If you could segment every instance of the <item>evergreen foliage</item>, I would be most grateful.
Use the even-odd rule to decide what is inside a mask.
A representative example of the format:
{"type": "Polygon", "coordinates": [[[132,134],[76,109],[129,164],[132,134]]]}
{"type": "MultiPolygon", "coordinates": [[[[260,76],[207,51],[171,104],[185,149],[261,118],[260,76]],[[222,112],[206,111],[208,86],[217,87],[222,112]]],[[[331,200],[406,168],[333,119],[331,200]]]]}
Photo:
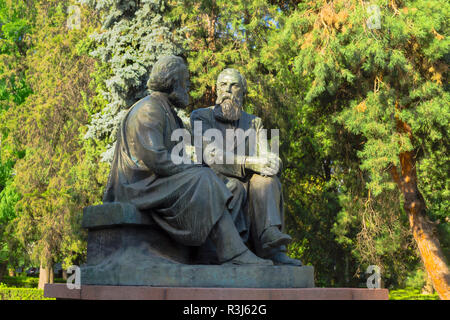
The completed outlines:
{"type": "MultiPolygon", "coordinates": [[[[442,35],[448,34],[448,4],[444,1],[374,1],[381,9],[381,29],[369,28],[367,21],[371,18],[366,5],[358,1],[320,1],[299,4],[297,9],[279,16],[280,28],[273,33],[262,55],[268,69],[287,83],[294,82],[293,91],[304,104],[295,106],[299,113],[321,118],[322,130],[315,128],[311,133],[321,155],[331,159],[332,180],[337,178],[335,188],[341,208],[333,228],[337,241],[361,263],[382,262],[383,266],[395,266],[400,252],[406,254],[400,265],[413,266],[418,259],[411,258],[409,235],[405,232],[406,220],[400,203],[404,201],[396,189],[391,171],[400,166],[400,155],[411,150],[417,158],[419,186],[427,202],[429,215],[434,218],[440,215],[447,202],[442,196],[448,193],[448,145],[449,97],[446,88],[448,57],[448,38],[442,35]],[[399,121],[410,126],[410,132],[399,130],[399,121]],[[439,154],[440,160],[431,161],[432,154],[439,154]],[[439,205],[437,211],[433,201],[437,196],[439,205]]],[[[449,237],[447,223],[441,230],[441,240],[446,253],[449,237]]],[[[384,268],[385,275],[394,277],[401,270],[384,268]]],[[[447,208],[443,219],[449,220],[447,208]]],[[[304,123],[301,117],[296,123],[304,123]]]]}
{"type": "Polygon", "coordinates": [[[102,93],[108,103],[106,107],[92,116],[88,131],[85,137],[110,143],[106,152],[103,156],[103,161],[111,161],[113,154],[113,145],[117,128],[128,108],[141,98],[148,95],[147,84],[148,77],[152,66],[160,56],[172,54],[179,55],[183,52],[182,47],[182,29],[178,29],[167,17],[170,8],[167,0],[143,0],[139,1],[117,0],[112,1],[102,0],[84,0],[80,3],[86,3],[102,13],[102,31],[92,35],[97,45],[91,54],[107,65],[110,70],[110,76],[105,80],[106,89],[102,93]]]}

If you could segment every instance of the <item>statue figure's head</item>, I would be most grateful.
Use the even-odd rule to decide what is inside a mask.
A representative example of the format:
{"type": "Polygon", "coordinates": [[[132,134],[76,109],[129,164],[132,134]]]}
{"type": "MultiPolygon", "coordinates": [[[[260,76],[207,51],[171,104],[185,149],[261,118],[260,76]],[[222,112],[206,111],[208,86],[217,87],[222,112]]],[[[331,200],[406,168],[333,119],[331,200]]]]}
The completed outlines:
{"type": "Polygon", "coordinates": [[[240,118],[244,102],[244,98],[247,92],[247,84],[245,78],[235,69],[228,68],[220,73],[217,79],[216,87],[217,95],[216,104],[221,106],[223,117],[228,120],[234,121],[240,118]]]}
{"type": "Polygon", "coordinates": [[[150,90],[155,91],[164,92],[169,94],[169,99],[176,107],[185,108],[189,103],[189,97],[188,92],[190,83],[189,82],[189,73],[186,65],[181,57],[170,55],[161,57],[153,66],[147,85],[150,90]]]}

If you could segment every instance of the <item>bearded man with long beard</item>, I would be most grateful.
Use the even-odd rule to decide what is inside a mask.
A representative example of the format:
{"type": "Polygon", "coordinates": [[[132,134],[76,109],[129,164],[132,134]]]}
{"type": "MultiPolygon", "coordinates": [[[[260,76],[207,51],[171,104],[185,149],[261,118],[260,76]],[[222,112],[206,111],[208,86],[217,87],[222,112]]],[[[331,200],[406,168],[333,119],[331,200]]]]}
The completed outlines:
{"type": "MultiPolygon", "coordinates": [[[[233,209],[231,213],[235,225],[245,243],[260,257],[272,260],[277,266],[282,264],[301,266],[301,261],[286,256],[286,245],[292,240],[289,235],[282,233],[283,221],[283,199],[280,181],[278,177],[280,160],[278,156],[270,152],[262,154],[258,148],[266,143],[261,139],[263,130],[262,119],[243,111],[244,99],[247,89],[246,79],[236,69],[225,69],[218,77],[216,85],[217,97],[216,104],[210,107],[194,110],[191,115],[191,127],[194,131],[194,140],[196,135],[201,134],[203,142],[200,149],[196,145],[196,153],[203,156],[201,161],[212,168],[233,194],[233,209]],[[223,140],[215,144],[214,153],[221,154],[224,158],[218,162],[212,159],[207,150],[211,150],[208,145],[210,141],[208,137],[213,131],[220,132],[223,140]],[[241,139],[236,139],[240,134],[233,135],[233,140],[223,138],[231,131],[235,132],[240,131],[251,134],[240,135],[241,139]],[[224,161],[230,154],[234,161],[224,161]],[[238,148],[242,143],[246,148],[238,148]],[[201,132],[196,131],[200,126],[201,132]],[[257,151],[253,154],[252,149],[257,151]],[[245,154],[241,154],[243,149],[245,154]]],[[[210,242],[203,246],[204,258],[208,260],[214,260],[214,247],[210,242]]]]}

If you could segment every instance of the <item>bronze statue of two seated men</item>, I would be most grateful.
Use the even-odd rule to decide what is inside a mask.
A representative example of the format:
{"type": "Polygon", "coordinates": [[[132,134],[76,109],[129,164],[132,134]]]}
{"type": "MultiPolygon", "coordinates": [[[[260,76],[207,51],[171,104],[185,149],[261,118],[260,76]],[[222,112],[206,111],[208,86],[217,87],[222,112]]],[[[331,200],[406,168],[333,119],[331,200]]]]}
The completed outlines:
{"type": "MultiPolygon", "coordinates": [[[[159,59],[152,68],[148,86],[152,93],[132,106],[122,122],[117,138],[114,157],[103,201],[131,203],[141,212],[150,214],[157,225],[176,241],[187,246],[197,246],[202,253],[201,263],[212,264],[257,265],[294,265],[301,266],[301,262],[286,256],[286,245],[293,239],[282,232],[283,220],[283,200],[280,179],[280,160],[275,153],[236,154],[236,149],[225,148],[213,151],[224,156],[234,156],[235,162],[218,163],[211,160],[211,155],[201,151],[201,161],[181,163],[173,162],[172,152],[177,143],[171,139],[173,133],[185,127],[174,108],[186,108],[189,103],[189,72],[182,58],[175,56],[166,56],[159,59]]],[[[195,110],[191,116],[191,127],[201,124],[200,135],[205,136],[209,129],[216,129],[225,136],[227,130],[253,130],[257,137],[263,128],[261,119],[242,110],[247,91],[246,79],[235,69],[225,69],[219,76],[217,82],[217,100],[215,106],[195,110]]],[[[247,135],[242,142],[247,145],[252,142],[247,135]]],[[[201,137],[202,145],[209,140],[201,137]]]]}

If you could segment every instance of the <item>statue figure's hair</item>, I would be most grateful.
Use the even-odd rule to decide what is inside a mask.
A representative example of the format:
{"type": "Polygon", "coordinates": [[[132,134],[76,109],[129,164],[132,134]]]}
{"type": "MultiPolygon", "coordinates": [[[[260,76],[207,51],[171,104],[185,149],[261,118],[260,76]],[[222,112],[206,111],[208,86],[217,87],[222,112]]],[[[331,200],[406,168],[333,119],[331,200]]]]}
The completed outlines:
{"type": "Polygon", "coordinates": [[[150,90],[170,93],[174,85],[177,73],[182,66],[186,66],[182,58],[177,56],[171,55],[160,57],[158,60],[153,66],[147,85],[150,90]]]}
{"type": "Polygon", "coordinates": [[[222,71],[217,78],[217,83],[219,82],[220,78],[226,75],[235,75],[239,77],[240,81],[241,84],[244,90],[244,95],[247,94],[247,83],[245,78],[238,70],[231,68],[227,68],[222,71]]]}

